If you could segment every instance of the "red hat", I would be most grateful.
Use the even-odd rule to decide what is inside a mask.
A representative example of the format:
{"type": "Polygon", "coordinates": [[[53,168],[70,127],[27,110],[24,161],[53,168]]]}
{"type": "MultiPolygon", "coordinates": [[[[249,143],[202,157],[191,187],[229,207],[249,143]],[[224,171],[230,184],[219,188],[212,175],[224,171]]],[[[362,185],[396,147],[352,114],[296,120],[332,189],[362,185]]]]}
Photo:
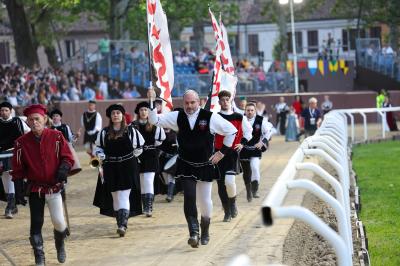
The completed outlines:
{"type": "Polygon", "coordinates": [[[34,113],[37,113],[43,116],[45,116],[47,113],[47,109],[44,105],[40,104],[33,104],[26,108],[23,112],[24,116],[28,117],[30,115],[34,113]]]}

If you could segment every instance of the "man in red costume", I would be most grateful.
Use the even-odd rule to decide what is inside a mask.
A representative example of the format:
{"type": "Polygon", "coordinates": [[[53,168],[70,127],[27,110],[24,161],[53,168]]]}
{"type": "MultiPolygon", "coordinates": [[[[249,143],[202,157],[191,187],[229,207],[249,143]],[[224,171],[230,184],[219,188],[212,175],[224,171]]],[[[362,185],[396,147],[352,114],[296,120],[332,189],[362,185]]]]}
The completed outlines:
{"type": "Polygon", "coordinates": [[[64,185],[67,181],[67,177],[74,162],[68,143],[63,136],[61,132],[44,127],[48,119],[46,115],[46,107],[42,105],[36,104],[28,107],[24,110],[24,114],[27,118],[27,122],[32,131],[18,138],[15,143],[13,160],[12,161],[12,175],[14,180],[26,178],[28,183],[29,202],[31,219],[30,236],[30,242],[34,251],[36,265],[45,265],[45,258],[43,244],[43,240],[41,232],[44,221],[44,209],[45,203],[47,203],[54,228],[55,245],[57,250],[57,258],[60,263],[65,262],[66,256],[64,245],[67,229],[64,217],[61,193],[64,185]]]}

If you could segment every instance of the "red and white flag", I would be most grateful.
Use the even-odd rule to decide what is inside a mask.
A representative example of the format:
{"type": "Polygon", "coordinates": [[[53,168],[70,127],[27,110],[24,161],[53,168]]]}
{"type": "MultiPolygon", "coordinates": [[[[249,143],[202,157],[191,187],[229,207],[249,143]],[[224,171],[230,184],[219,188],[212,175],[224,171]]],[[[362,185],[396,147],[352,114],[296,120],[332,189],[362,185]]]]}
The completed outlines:
{"type": "Polygon", "coordinates": [[[151,62],[154,68],[155,75],[157,80],[156,82],[156,86],[161,89],[160,97],[167,102],[163,102],[163,111],[171,111],[173,108],[171,95],[174,83],[174,76],[173,59],[170,39],[169,35],[167,18],[159,0],[147,0],[147,11],[148,27],[149,43],[151,58],[151,62]]]}
{"type": "Polygon", "coordinates": [[[209,8],[210,17],[211,17],[214,34],[216,41],[216,45],[215,60],[214,69],[213,84],[211,92],[208,101],[210,101],[210,111],[217,112],[220,110],[220,106],[218,102],[218,95],[221,90],[225,90],[230,91],[234,99],[236,92],[237,77],[234,74],[234,67],[229,46],[229,44],[226,30],[220,18],[220,23],[218,23],[214,15],[209,8]]]}

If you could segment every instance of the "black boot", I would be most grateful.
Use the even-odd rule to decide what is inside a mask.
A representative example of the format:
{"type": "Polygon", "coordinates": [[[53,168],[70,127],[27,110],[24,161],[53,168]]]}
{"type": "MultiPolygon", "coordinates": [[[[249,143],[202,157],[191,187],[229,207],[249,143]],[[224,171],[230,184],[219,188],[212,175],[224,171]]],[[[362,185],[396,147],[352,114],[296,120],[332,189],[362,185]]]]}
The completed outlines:
{"type": "Polygon", "coordinates": [[[251,202],[253,197],[252,198],[251,183],[247,183],[249,184],[245,184],[246,188],[246,193],[247,201],[250,202],[251,202]]]}
{"type": "Polygon", "coordinates": [[[66,259],[66,254],[64,241],[66,237],[67,229],[66,229],[62,232],[61,232],[54,230],[54,234],[55,244],[57,252],[57,258],[59,263],[64,263],[66,259]]]}
{"type": "Polygon", "coordinates": [[[232,198],[229,198],[229,207],[232,219],[233,218],[235,218],[238,214],[236,203],[236,196],[232,198]]]}
{"type": "Polygon", "coordinates": [[[154,194],[147,193],[146,195],[145,193],[145,201],[146,207],[146,211],[145,213],[146,217],[152,217],[153,205],[154,198],[154,194]]]}
{"type": "Polygon", "coordinates": [[[31,244],[33,248],[35,259],[35,265],[38,266],[44,266],[45,264],[45,257],[43,245],[43,239],[41,234],[33,234],[29,239],[31,244]]]}
{"type": "Polygon", "coordinates": [[[224,217],[223,222],[230,222],[232,218],[231,213],[229,206],[229,201],[226,203],[222,203],[224,211],[224,217]]]}
{"type": "Polygon", "coordinates": [[[16,206],[15,195],[14,193],[11,193],[7,194],[7,205],[5,211],[5,215],[7,219],[12,219],[14,214],[15,214],[19,211],[18,210],[16,206]]]}
{"type": "Polygon", "coordinates": [[[209,241],[210,237],[209,236],[209,232],[210,218],[201,217],[201,221],[200,225],[201,229],[201,244],[203,245],[207,245],[209,241]]]}
{"type": "Polygon", "coordinates": [[[143,214],[146,214],[147,210],[146,207],[145,194],[141,194],[141,198],[142,206],[143,214]]]}
{"type": "Polygon", "coordinates": [[[128,222],[129,216],[129,210],[124,209],[120,209],[119,211],[118,209],[117,222],[118,227],[117,232],[120,237],[124,237],[126,233],[127,229],[128,222]]]}
{"type": "Polygon", "coordinates": [[[170,182],[168,185],[168,190],[167,194],[166,201],[169,202],[173,201],[174,195],[174,193],[175,183],[170,182]]]}
{"type": "Polygon", "coordinates": [[[199,224],[197,218],[192,216],[188,216],[190,217],[187,217],[188,226],[190,234],[190,238],[188,240],[188,244],[193,248],[198,248],[199,244],[199,224]]]}
{"type": "Polygon", "coordinates": [[[252,190],[253,199],[254,198],[259,198],[258,191],[259,185],[258,181],[255,180],[251,182],[252,190]]]}

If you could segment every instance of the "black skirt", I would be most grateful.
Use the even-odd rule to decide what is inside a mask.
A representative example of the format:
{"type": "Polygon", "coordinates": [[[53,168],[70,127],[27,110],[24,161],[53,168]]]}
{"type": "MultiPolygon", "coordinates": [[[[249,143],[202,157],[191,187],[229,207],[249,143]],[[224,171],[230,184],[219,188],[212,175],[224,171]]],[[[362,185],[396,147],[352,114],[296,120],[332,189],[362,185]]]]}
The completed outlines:
{"type": "Polygon", "coordinates": [[[262,156],[262,151],[256,148],[253,149],[251,146],[251,148],[247,148],[245,147],[241,150],[240,155],[240,160],[251,160],[249,159],[253,157],[257,157],[261,158],[262,156]]]}
{"type": "Polygon", "coordinates": [[[178,157],[177,162],[177,168],[176,175],[178,178],[182,177],[186,177],[193,178],[199,181],[201,181],[212,182],[212,181],[220,178],[220,174],[217,166],[216,165],[208,164],[204,166],[198,167],[193,166],[190,164],[184,161],[178,157]]]}
{"type": "Polygon", "coordinates": [[[105,184],[111,192],[129,189],[133,187],[139,187],[135,181],[138,180],[138,166],[136,157],[120,162],[107,162],[107,161],[103,163],[104,179],[105,184]]]}
{"type": "Polygon", "coordinates": [[[231,150],[219,161],[218,166],[218,168],[221,175],[221,176],[225,176],[227,174],[231,174],[236,175],[242,172],[241,171],[241,170],[238,158],[238,154],[235,150],[231,150]]]}
{"type": "Polygon", "coordinates": [[[151,172],[158,172],[159,170],[159,151],[156,149],[150,149],[148,150],[144,150],[142,154],[139,157],[140,165],[139,170],[140,168],[140,173],[151,172]]]}
{"type": "Polygon", "coordinates": [[[84,144],[89,143],[95,143],[95,142],[97,138],[98,133],[96,133],[92,135],[87,134],[86,130],[84,134],[84,138],[83,142],[84,144]]]}

